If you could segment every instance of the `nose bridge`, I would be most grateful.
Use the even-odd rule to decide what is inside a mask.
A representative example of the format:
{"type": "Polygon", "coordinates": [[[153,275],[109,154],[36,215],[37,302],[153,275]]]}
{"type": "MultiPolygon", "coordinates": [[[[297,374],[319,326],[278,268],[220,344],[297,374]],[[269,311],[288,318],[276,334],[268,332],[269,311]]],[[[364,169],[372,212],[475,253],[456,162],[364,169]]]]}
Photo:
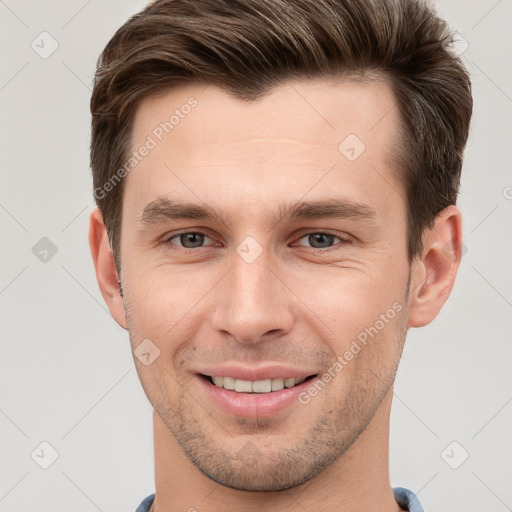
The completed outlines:
{"type": "Polygon", "coordinates": [[[291,328],[292,320],[292,313],[290,307],[290,299],[284,291],[286,288],[277,276],[269,249],[264,250],[261,246],[257,247],[254,240],[247,239],[238,246],[232,258],[232,269],[222,288],[222,297],[214,318],[214,327],[218,330],[229,332],[240,342],[253,343],[261,339],[263,335],[271,331],[281,330],[285,332],[291,328]]]}

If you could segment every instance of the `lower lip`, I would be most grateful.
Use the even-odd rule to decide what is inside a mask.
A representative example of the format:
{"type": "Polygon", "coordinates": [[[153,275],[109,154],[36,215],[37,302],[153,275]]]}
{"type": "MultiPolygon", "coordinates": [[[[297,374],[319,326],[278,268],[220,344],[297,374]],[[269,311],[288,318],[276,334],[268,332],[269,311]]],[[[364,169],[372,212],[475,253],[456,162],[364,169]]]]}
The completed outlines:
{"type": "Polygon", "coordinates": [[[309,387],[314,380],[314,378],[305,381],[300,384],[293,387],[267,393],[241,393],[234,391],[224,389],[213,384],[203,377],[199,376],[198,377],[205,391],[210,398],[225,411],[233,415],[251,418],[255,418],[268,417],[276,414],[295,403],[299,403],[298,397],[300,393],[309,387]]]}

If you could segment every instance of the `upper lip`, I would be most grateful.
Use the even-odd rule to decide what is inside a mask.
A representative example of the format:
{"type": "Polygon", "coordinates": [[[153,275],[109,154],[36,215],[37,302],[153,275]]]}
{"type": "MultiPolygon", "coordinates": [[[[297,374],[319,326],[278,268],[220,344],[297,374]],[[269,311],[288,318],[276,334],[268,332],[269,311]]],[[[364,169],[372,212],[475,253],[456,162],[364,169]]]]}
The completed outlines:
{"type": "Polygon", "coordinates": [[[198,371],[198,373],[212,377],[231,377],[236,379],[253,381],[280,378],[305,378],[312,375],[316,375],[316,370],[311,370],[288,367],[280,365],[271,365],[256,367],[245,367],[238,365],[226,365],[215,367],[205,367],[198,371]]]}

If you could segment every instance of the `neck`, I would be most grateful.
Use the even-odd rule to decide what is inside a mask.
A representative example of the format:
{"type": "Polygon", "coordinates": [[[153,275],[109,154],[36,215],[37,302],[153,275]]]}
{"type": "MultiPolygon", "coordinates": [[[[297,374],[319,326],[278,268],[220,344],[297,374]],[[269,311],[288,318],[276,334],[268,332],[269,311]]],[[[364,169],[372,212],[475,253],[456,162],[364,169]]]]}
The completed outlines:
{"type": "Polygon", "coordinates": [[[369,509],[390,512],[398,512],[400,508],[394,499],[389,479],[389,421],[393,388],[391,387],[370,423],[348,450],[331,465],[314,478],[298,486],[280,491],[242,491],[223,486],[211,480],[189,461],[158,414],[154,411],[155,482],[156,486],[155,499],[151,512],[196,511],[217,510],[220,503],[224,512],[260,512],[263,506],[270,512],[294,512],[299,509],[315,512],[352,512],[369,509]]]}

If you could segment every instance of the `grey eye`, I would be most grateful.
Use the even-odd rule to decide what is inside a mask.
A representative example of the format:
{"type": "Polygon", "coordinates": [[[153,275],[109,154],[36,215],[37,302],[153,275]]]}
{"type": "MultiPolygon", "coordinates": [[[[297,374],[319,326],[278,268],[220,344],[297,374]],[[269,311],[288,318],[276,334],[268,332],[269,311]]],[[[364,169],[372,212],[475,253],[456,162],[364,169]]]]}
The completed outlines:
{"type": "Polygon", "coordinates": [[[171,240],[178,239],[180,243],[175,245],[182,245],[182,247],[190,249],[197,248],[202,246],[206,237],[204,234],[196,232],[187,232],[189,233],[184,233],[173,236],[168,242],[175,243],[171,240]]]}
{"type": "Polygon", "coordinates": [[[308,242],[315,248],[323,248],[330,247],[334,243],[334,239],[338,237],[325,233],[313,233],[308,235],[308,242]]]}

